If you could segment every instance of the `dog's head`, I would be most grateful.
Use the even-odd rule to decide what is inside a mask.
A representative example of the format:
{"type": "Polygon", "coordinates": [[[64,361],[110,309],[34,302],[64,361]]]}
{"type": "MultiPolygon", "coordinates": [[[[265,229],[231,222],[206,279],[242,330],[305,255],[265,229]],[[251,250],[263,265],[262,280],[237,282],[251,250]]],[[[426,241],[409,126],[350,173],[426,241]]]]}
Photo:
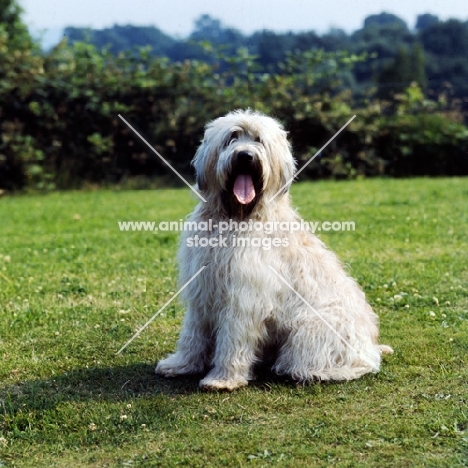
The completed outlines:
{"type": "Polygon", "coordinates": [[[231,217],[241,217],[248,216],[263,197],[271,198],[280,190],[279,197],[288,192],[294,174],[295,165],[285,131],[277,121],[265,115],[250,110],[244,111],[237,110],[207,124],[203,141],[196,154],[193,163],[196,172],[198,188],[213,201],[217,199],[221,202],[226,213],[231,217]]]}

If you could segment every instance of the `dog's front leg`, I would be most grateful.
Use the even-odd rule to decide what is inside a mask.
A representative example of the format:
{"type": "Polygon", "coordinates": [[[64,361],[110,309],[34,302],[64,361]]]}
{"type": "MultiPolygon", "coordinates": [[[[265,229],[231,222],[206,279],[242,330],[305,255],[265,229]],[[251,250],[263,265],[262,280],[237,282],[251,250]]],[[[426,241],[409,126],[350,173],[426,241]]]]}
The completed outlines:
{"type": "Polygon", "coordinates": [[[251,321],[243,321],[237,317],[230,317],[224,319],[223,323],[218,327],[216,338],[216,346],[213,361],[214,367],[200,383],[200,387],[205,390],[226,390],[230,391],[245,386],[251,378],[251,369],[256,357],[256,352],[260,342],[264,333],[264,326],[257,326],[251,321]]]}
{"type": "Polygon", "coordinates": [[[209,362],[210,332],[208,325],[204,321],[200,320],[200,314],[195,313],[190,307],[186,313],[178,343],[176,352],[159,362],[156,368],[156,374],[166,377],[174,377],[178,375],[191,374],[199,373],[204,371],[205,367],[209,362]]]}

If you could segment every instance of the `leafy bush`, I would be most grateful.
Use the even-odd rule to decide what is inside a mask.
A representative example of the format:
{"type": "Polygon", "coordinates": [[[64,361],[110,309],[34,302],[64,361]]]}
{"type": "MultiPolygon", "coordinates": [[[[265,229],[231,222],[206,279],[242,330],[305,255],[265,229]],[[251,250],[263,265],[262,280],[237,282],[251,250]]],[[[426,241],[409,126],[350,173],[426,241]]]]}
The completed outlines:
{"type": "Polygon", "coordinates": [[[146,49],[115,55],[86,43],[60,44],[48,54],[40,54],[31,43],[13,44],[5,30],[0,30],[0,58],[5,65],[0,75],[0,188],[11,190],[26,188],[45,189],[78,187],[85,183],[114,183],[133,176],[169,176],[168,168],[117,118],[120,113],[179,171],[187,174],[191,171],[189,163],[200,140],[206,122],[234,108],[254,108],[274,116],[284,123],[293,142],[296,157],[302,165],[355,113],[358,117],[323,154],[312,162],[303,173],[303,177],[329,177],[344,178],[379,175],[409,176],[416,175],[468,174],[467,151],[468,133],[465,126],[443,115],[425,101],[422,92],[417,86],[410,88],[394,102],[384,106],[372,100],[358,105],[346,89],[349,69],[363,58],[343,53],[308,51],[289,55],[278,67],[279,72],[259,73],[257,58],[241,48],[237,55],[228,59],[205,43],[205,54],[211,54],[210,63],[196,60],[174,63],[162,58],[156,58],[146,49]]]}

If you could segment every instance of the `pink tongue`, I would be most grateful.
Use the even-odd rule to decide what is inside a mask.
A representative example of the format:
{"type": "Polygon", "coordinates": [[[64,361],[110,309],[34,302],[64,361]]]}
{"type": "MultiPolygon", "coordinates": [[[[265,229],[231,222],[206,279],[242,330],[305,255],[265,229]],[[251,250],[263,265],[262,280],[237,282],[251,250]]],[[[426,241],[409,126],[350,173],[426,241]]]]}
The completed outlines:
{"type": "Polygon", "coordinates": [[[240,204],[248,204],[253,200],[256,195],[251,176],[249,175],[244,175],[240,174],[242,175],[238,175],[235,181],[233,190],[236,197],[240,204]]]}

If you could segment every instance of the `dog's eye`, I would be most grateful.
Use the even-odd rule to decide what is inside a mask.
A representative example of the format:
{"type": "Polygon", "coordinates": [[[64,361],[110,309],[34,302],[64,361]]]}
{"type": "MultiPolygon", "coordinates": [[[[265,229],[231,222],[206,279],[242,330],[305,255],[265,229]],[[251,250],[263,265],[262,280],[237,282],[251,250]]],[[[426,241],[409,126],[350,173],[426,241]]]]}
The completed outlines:
{"type": "Polygon", "coordinates": [[[262,144],[262,142],[260,138],[261,137],[256,137],[255,140],[255,142],[262,144]]]}
{"type": "Polygon", "coordinates": [[[234,142],[238,140],[239,135],[237,131],[233,131],[231,135],[228,141],[228,142],[227,146],[231,145],[234,142]]]}

